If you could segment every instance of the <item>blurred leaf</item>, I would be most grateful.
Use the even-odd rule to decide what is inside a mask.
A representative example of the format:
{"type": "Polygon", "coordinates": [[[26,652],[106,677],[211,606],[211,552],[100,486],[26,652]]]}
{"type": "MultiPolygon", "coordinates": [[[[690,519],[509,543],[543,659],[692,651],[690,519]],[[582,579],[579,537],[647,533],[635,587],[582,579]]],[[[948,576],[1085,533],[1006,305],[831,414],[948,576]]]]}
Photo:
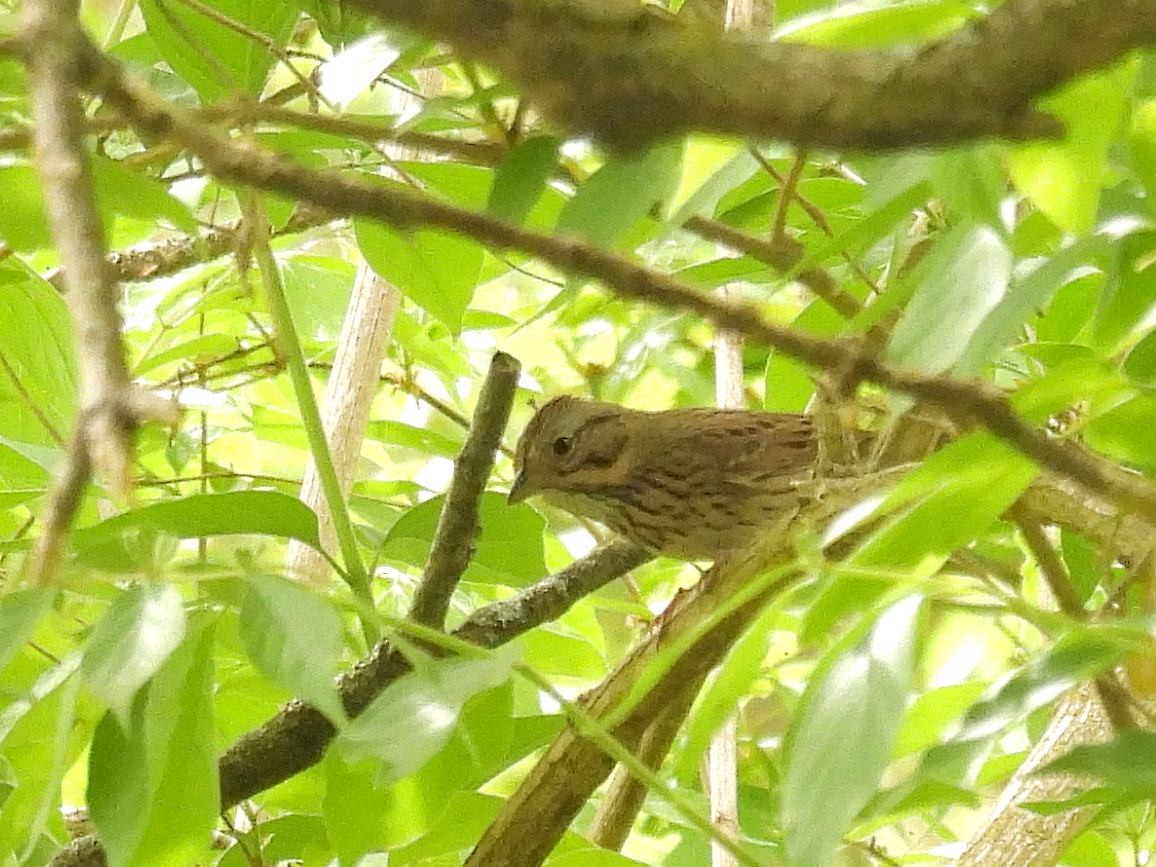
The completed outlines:
{"type": "Polygon", "coordinates": [[[893,335],[887,354],[888,358],[897,364],[927,373],[940,373],[959,360],[972,336],[988,314],[1004,296],[1011,275],[1012,257],[1004,241],[996,232],[985,226],[975,226],[951,231],[939,240],[919,268],[921,279],[893,335]]]}
{"type": "Polygon", "coordinates": [[[1080,745],[1042,767],[1038,773],[1063,772],[1092,776],[1121,789],[1143,795],[1147,798],[1156,787],[1156,732],[1137,730],[1119,732],[1112,740],[1106,743],[1080,745]]]}
{"type": "Polygon", "coordinates": [[[771,607],[748,628],[730,650],[696,701],[695,709],[688,721],[685,746],[680,757],[681,775],[692,777],[715,734],[723,723],[734,714],[744,696],[748,694],[751,684],[761,672],[771,640],[771,627],[782,614],[771,607]]]}
{"type": "Polygon", "coordinates": [[[407,447],[429,455],[438,455],[451,458],[456,457],[461,450],[464,432],[461,437],[453,438],[426,428],[420,428],[397,421],[380,420],[370,422],[367,429],[367,437],[384,443],[407,447]]]}
{"type": "Polygon", "coordinates": [[[1000,153],[990,146],[979,145],[952,149],[937,155],[932,165],[931,178],[938,196],[965,222],[985,225],[1001,234],[1004,228],[1000,212],[1001,204],[1008,191],[1000,153]]]}
{"type": "MultiPolygon", "coordinates": [[[[474,554],[466,573],[466,580],[524,586],[546,575],[542,534],[546,523],[526,504],[508,506],[502,494],[488,492],[483,495],[479,512],[481,533],[472,544],[474,554]]],[[[396,522],[387,535],[380,553],[381,558],[398,560],[422,569],[426,566],[433,537],[445,497],[437,496],[411,509],[396,522]]]]}
{"type": "Polygon", "coordinates": [[[667,206],[671,226],[680,226],[692,216],[711,214],[724,194],[759,170],[758,165],[744,145],[726,139],[692,136],[687,140],[684,150],[679,183],[667,206]]]}
{"type": "Polygon", "coordinates": [[[401,289],[408,297],[442,322],[455,334],[460,331],[463,315],[473,296],[483,258],[483,249],[478,243],[453,234],[420,229],[401,231],[362,219],[354,220],[358,244],[363,256],[379,276],[401,289]]]}
{"type": "Polygon", "coordinates": [[[237,337],[224,334],[206,334],[189,339],[167,349],[147,356],[139,361],[133,369],[134,375],[141,376],[159,367],[175,362],[195,362],[203,358],[219,358],[239,349],[237,337]]]}
{"type": "Polygon", "coordinates": [[[120,162],[93,156],[92,167],[95,190],[102,208],[140,220],[167,223],[184,232],[195,232],[198,225],[186,205],[171,195],[166,185],[148,176],[129,169],[120,162]]]}
{"type": "MultiPolygon", "coordinates": [[[[4,207],[0,209],[0,238],[11,248],[18,251],[49,247],[52,242],[43,205],[38,177],[32,165],[0,165],[0,188],[4,188],[4,207]]],[[[0,263],[5,270],[20,268],[16,262],[9,261],[0,263]]]]}
{"type": "Polygon", "coordinates": [[[776,30],[776,39],[832,48],[851,49],[883,48],[897,45],[922,43],[946,36],[977,17],[978,13],[972,4],[961,0],[908,0],[881,6],[866,2],[845,3],[811,16],[796,19],[786,26],[776,30]]]}
{"type": "Polygon", "coordinates": [[[347,718],[337,690],[335,680],[343,646],[343,622],[332,603],[315,591],[289,580],[269,575],[249,574],[245,579],[250,588],[241,610],[239,629],[249,656],[263,673],[324,713],[335,726],[340,726],[347,718]]]}
{"type": "Polygon", "coordinates": [[[937,742],[947,727],[961,717],[989,685],[981,681],[968,681],[931,690],[920,695],[908,709],[896,738],[895,757],[901,757],[921,751],[937,742]]]}
{"type": "Polygon", "coordinates": [[[1061,528],[1061,546],[1063,559],[1067,567],[1072,585],[1081,601],[1086,602],[1095,590],[1109,565],[1095,547],[1083,535],[1065,528],[1061,528]]]}
{"type": "Polygon", "coordinates": [[[206,616],[195,619],[186,638],[133,703],[131,725],[123,727],[108,713],[96,729],[89,758],[88,805],[111,864],[147,867],[180,867],[205,860],[219,806],[215,734],[213,719],[213,630],[206,616]]]}
{"type": "Polygon", "coordinates": [[[1084,436],[1088,445],[1100,452],[1149,472],[1156,468],[1156,445],[1151,434],[1156,428],[1156,396],[1141,395],[1116,407],[1088,423],[1084,429],[1084,436]]]}
{"type": "Polygon", "coordinates": [[[31,587],[8,592],[0,596],[0,671],[4,668],[25,642],[34,632],[36,628],[50,610],[57,595],[57,590],[53,587],[31,587]]]}
{"type": "Polygon", "coordinates": [[[293,321],[298,332],[304,341],[330,344],[336,341],[340,335],[349,303],[356,270],[354,266],[336,257],[327,257],[299,255],[277,259],[293,321]]]}
{"type": "Polygon", "coordinates": [[[79,662],[79,654],[73,654],[40,674],[27,692],[14,695],[0,709],[0,790],[3,794],[3,808],[0,812],[0,851],[8,850],[11,863],[45,863],[35,859],[35,848],[45,841],[52,843],[51,850],[57,852],[64,829],[58,808],[61,778],[83,749],[87,736],[83,723],[78,724],[79,679],[75,675],[79,662]]]}
{"type": "Polygon", "coordinates": [[[954,368],[955,373],[962,376],[978,375],[984,365],[997,359],[1000,352],[1013,343],[1019,330],[1066,284],[1089,269],[1088,261],[1106,246],[1101,238],[1097,236],[1073,243],[1041,263],[1025,276],[1017,277],[1008,291],[984,317],[975,330],[954,368]]]}
{"type": "Polygon", "coordinates": [[[810,681],[787,745],[787,771],[782,794],[782,815],[787,848],[793,864],[828,864],[850,822],[870,800],[890,759],[910,692],[922,599],[911,595],[881,613],[863,642],[839,656],[810,681]]]}
{"type": "Polygon", "coordinates": [[[339,748],[347,761],[355,762],[368,757],[380,759],[378,782],[395,781],[416,772],[446,746],[455,729],[463,706],[472,696],[500,685],[508,679],[515,659],[509,647],[486,658],[452,658],[424,661],[392,684],[343,730],[338,739],[339,748]]]}
{"type": "Polygon", "coordinates": [[[971,707],[959,727],[947,740],[928,751],[924,758],[921,775],[930,775],[948,782],[972,781],[992,743],[1032,711],[1050,704],[1075,685],[1097,675],[1117,662],[1123,654],[1120,646],[1097,635],[1068,633],[1050,651],[992,686],[984,699],[971,707]]]}
{"type": "MultiPolygon", "coordinates": [[[[67,306],[59,291],[17,258],[0,259],[0,336],[4,365],[0,370],[0,441],[19,450],[19,443],[51,447],[54,453],[71,428],[76,410],[77,372],[73,342],[74,332],[67,306]]],[[[4,214],[19,206],[8,200],[4,169],[0,169],[0,188],[5,190],[4,206],[0,208],[0,233],[3,229],[4,214]]],[[[34,453],[23,449],[22,454],[48,470],[54,462],[45,452],[34,453]]]]}
{"type": "Polygon", "coordinates": [[[133,556],[129,546],[133,535],[163,533],[176,538],[192,538],[237,534],[261,534],[295,539],[320,549],[316,515],[297,498],[272,491],[238,491],[229,493],[191,495],[184,498],[156,502],[130,510],[91,527],[75,531],[71,540],[80,559],[108,568],[131,568],[133,556]]]}
{"type": "Polygon", "coordinates": [[[1128,142],[1132,165],[1150,195],[1156,195],[1156,99],[1149,99],[1133,107],[1128,142]]]}
{"type": "Polygon", "coordinates": [[[375,82],[382,73],[400,56],[401,52],[383,33],[377,32],[368,35],[341,48],[325,63],[320,67],[319,92],[331,103],[340,110],[347,108],[352,101],[375,82]]]}
{"type": "Polygon", "coordinates": [[[250,0],[213,0],[211,8],[226,20],[214,20],[199,10],[171,0],[142,0],[140,7],[149,34],[167,64],[198,91],[202,102],[207,104],[234,96],[259,96],[276,56],[266,45],[250,36],[249,32],[261,33],[277,46],[284,46],[299,15],[296,5],[289,3],[263,3],[250,0]]]}
{"type": "Polygon", "coordinates": [[[679,144],[662,144],[640,155],[610,157],[602,167],[583,183],[561,212],[555,230],[558,234],[579,237],[596,246],[611,248],[636,223],[648,214],[653,206],[669,197],[678,178],[678,170],[683,155],[679,144]]]}
{"type": "Polygon", "coordinates": [[[910,503],[883,527],[871,535],[849,559],[851,565],[862,567],[915,568],[928,556],[942,559],[983,531],[1009,507],[1039,472],[1034,463],[991,434],[973,433],[944,447],[903,478],[884,500],[884,509],[910,503]]]}
{"type": "Polygon", "coordinates": [[[1156,230],[1130,233],[1113,245],[1107,280],[1095,321],[1095,336],[1098,343],[1111,351],[1127,337],[1136,325],[1148,319],[1148,314],[1156,308],[1156,230]]]}
{"type": "Polygon", "coordinates": [[[1156,331],[1151,331],[1138,343],[1128,355],[1123,368],[1131,378],[1141,384],[1149,386],[1156,385],[1156,331]]]}
{"type": "Polygon", "coordinates": [[[136,694],[161,668],[185,637],[186,617],[183,600],[176,587],[166,584],[138,584],[129,587],[116,596],[88,639],[82,668],[86,681],[92,690],[110,709],[124,729],[131,727],[130,715],[136,694]]]}
{"type": "Polygon", "coordinates": [[[503,160],[495,171],[487,209],[495,216],[516,225],[521,225],[536,201],[540,198],[545,187],[558,165],[558,141],[552,137],[538,136],[529,139],[517,145],[503,160]]]}
{"type": "MultiPolygon", "coordinates": [[[[815,390],[815,385],[808,367],[780,352],[772,350],[769,354],[765,371],[765,410],[777,412],[804,412],[815,390]]],[[[819,337],[831,337],[840,333],[847,324],[842,316],[823,300],[816,300],[809,304],[803,312],[791,323],[794,328],[819,337]]]]}
{"type": "Polygon", "coordinates": [[[1120,120],[1137,67],[1134,62],[1124,62],[1109,70],[1083,76],[1040,100],[1040,108],[1059,117],[1067,130],[1062,142],[1031,143],[1014,147],[1007,156],[1012,180],[1041,210],[1063,230],[1077,235],[1086,233],[1093,226],[1105,173],[1107,154],[1120,120]]]}

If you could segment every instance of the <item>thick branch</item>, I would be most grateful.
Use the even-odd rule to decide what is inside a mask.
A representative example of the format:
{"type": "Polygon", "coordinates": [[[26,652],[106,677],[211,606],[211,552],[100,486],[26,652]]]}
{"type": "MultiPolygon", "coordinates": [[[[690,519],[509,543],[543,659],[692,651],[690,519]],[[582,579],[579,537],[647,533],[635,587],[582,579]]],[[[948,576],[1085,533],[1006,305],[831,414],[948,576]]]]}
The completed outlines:
{"type": "MultiPolygon", "coordinates": [[[[490,649],[505,644],[530,629],[564,614],[576,601],[649,559],[651,555],[628,543],[616,543],[600,549],[505,601],[493,603],[476,611],[453,633],[460,638],[490,649]]],[[[221,757],[220,768],[222,808],[226,808],[289,778],[319,761],[335,731],[325,717],[309,706],[295,701],[269,722],[242,737],[221,757]]],[[[340,689],[347,711],[356,716],[391,682],[408,670],[404,658],[387,644],[381,644],[372,655],[341,678],[340,689]]]]}
{"type": "Polygon", "coordinates": [[[356,4],[390,21],[451,42],[462,55],[492,64],[520,86],[537,107],[569,132],[592,134],[613,148],[634,149],[691,131],[709,131],[840,148],[884,148],[956,142],[983,137],[1032,138],[1059,134],[1057,121],[1032,109],[1031,100],[1080,74],[1109,64],[1134,48],[1156,42],[1156,7],[1147,0],[1008,0],[986,18],[913,55],[905,51],[840,51],[784,42],[760,42],[651,15],[634,3],[581,3],[562,0],[355,0],[356,4]]]}

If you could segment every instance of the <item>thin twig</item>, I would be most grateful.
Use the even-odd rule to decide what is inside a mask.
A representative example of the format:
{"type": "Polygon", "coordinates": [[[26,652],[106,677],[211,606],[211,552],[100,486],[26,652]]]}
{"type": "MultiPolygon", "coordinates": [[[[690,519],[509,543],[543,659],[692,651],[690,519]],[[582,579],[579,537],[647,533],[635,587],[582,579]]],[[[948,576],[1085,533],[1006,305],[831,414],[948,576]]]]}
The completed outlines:
{"type": "Polygon", "coordinates": [[[776,241],[784,237],[789,207],[793,199],[798,199],[798,185],[806,166],[806,148],[800,148],[793,162],[785,181],[781,182],[780,196],[772,222],[771,229],[771,237],[776,241]]]}
{"type": "Polygon", "coordinates": [[[474,540],[479,528],[478,513],[480,501],[494,464],[494,458],[512,406],[522,365],[512,356],[499,352],[494,355],[476,407],[469,435],[456,462],[454,474],[445,498],[424,574],[416,589],[409,613],[410,619],[435,628],[441,628],[453,593],[473,554],[474,540]]]}

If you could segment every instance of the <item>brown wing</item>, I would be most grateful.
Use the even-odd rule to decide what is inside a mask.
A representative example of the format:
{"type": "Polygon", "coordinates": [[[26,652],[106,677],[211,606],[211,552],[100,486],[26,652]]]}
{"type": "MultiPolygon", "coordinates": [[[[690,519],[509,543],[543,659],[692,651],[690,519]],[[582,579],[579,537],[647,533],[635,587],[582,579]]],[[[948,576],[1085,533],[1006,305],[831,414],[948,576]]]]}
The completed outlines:
{"type": "Polygon", "coordinates": [[[692,476],[701,484],[725,480],[731,484],[761,486],[779,479],[787,480],[812,467],[817,455],[817,442],[813,419],[801,415],[696,409],[662,412],[649,430],[646,462],[670,474],[692,476]]]}

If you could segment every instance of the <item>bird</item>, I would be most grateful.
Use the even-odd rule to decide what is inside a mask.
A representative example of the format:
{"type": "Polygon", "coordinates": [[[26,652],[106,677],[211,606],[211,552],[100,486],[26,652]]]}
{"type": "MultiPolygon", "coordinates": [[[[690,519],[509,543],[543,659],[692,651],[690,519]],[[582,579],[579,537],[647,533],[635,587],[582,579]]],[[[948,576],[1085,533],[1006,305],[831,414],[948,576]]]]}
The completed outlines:
{"type": "Polygon", "coordinates": [[[794,489],[814,476],[819,450],[814,418],[795,414],[704,408],[640,411],[601,401],[561,395],[540,406],[524,430],[515,450],[515,479],[507,499],[512,505],[535,495],[573,515],[593,520],[654,553],[689,561],[715,559],[751,544],[795,503],[794,489]]]}

